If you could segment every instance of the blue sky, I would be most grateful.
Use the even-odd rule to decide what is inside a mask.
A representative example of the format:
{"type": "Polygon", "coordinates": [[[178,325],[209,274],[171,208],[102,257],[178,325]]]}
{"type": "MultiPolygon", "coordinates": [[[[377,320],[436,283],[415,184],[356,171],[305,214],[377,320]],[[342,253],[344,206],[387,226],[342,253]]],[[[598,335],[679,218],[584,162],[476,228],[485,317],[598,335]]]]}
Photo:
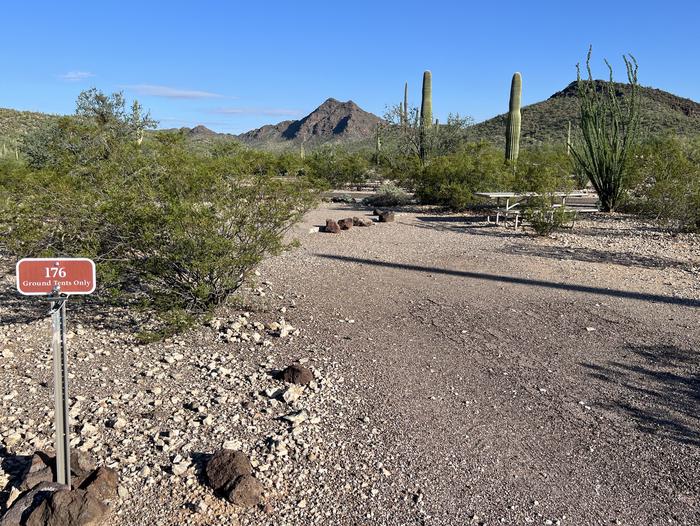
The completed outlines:
{"type": "Polygon", "coordinates": [[[700,40],[698,36],[699,2],[590,1],[586,2],[449,2],[436,0],[419,2],[281,2],[167,1],[41,2],[28,0],[2,4],[0,107],[72,114],[78,93],[93,86],[107,92],[123,90],[129,100],[137,98],[164,127],[192,126],[201,122],[214,130],[238,133],[265,124],[304,116],[327,98],[352,99],[365,109],[381,115],[387,105],[401,101],[404,81],[409,81],[410,102],[418,106],[423,69],[432,69],[434,114],[444,121],[449,111],[471,116],[479,121],[507,110],[510,77],[515,70],[523,74],[523,104],[543,100],[575,78],[575,63],[584,60],[589,43],[594,47],[594,73],[605,76],[604,57],[609,58],[620,80],[624,72],[621,54],[631,52],[639,60],[639,81],[700,102],[700,40]]]}

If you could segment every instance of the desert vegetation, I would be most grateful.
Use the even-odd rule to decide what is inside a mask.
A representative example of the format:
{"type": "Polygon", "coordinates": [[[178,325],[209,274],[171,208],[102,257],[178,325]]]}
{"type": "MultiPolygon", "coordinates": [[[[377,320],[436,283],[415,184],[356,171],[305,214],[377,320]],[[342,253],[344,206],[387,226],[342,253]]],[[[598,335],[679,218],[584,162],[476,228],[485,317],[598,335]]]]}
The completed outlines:
{"type": "Polygon", "coordinates": [[[301,171],[296,159],[222,145],[205,154],[190,151],[179,133],[157,134],[142,142],[144,130],[155,124],[136,102],[128,112],[121,94],[106,95],[93,89],[80,95],[75,116],[63,117],[27,135],[21,148],[22,160],[0,160],[2,249],[16,256],[79,256],[93,258],[99,265],[104,298],[156,312],[168,331],[178,329],[227,300],[241,285],[249,272],[266,256],[284,250],[283,233],[313,205],[318,189],[301,171]]]}

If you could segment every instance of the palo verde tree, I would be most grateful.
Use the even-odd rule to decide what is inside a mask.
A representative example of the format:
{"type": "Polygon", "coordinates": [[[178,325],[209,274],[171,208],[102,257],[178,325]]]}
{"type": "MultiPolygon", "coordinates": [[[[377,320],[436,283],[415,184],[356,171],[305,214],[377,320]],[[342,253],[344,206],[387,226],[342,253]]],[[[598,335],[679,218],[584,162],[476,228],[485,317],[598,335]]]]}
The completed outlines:
{"type": "Polygon", "coordinates": [[[579,122],[580,128],[580,139],[572,144],[571,151],[577,169],[589,179],[597,192],[601,203],[601,210],[607,212],[614,211],[623,198],[626,187],[626,170],[630,154],[638,138],[639,108],[637,71],[638,67],[636,60],[632,55],[622,57],[625,63],[628,82],[626,89],[618,91],[613,79],[613,71],[611,65],[605,61],[609,71],[609,82],[594,81],[590,65],[592,47],[590,47],[586,59],[587,80],[581,78],[580,64],[577,64],[577,81],[580,110],[579,122]]]}

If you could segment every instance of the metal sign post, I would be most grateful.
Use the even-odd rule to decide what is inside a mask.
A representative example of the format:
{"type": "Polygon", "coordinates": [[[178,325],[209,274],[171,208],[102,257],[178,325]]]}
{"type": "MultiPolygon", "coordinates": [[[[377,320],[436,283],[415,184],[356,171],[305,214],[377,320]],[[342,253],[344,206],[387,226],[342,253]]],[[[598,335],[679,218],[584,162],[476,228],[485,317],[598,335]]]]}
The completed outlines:
{"type": "Polygon", "coordinates": [[[28,258],[18,262],[16,267],[17,289],[22,295],[39,295],[52,302],[50,311],[52,333],[51,342],[54,370],[55,427],[56,471],[56,482],[71,487],[70,458],[70,434],[67,357],[66,348],[66,302],[70,294],[90,294],[95,290],[96,282],[95,264],[91,260],[83,258],[28,258]]]}
{"type": "Polygon", "coordinates": [[[51,302],[52,351],[53,355],[54,375],[55,421],[56,475],[57,483],[66,485],[70,487],[71,483],[70,464],[69,425],[69,416],[68,377],[66,347],[66,306],[67,296],[60,296],[60,288],[56,287],[55,292],[50,296],[51,302]]]}

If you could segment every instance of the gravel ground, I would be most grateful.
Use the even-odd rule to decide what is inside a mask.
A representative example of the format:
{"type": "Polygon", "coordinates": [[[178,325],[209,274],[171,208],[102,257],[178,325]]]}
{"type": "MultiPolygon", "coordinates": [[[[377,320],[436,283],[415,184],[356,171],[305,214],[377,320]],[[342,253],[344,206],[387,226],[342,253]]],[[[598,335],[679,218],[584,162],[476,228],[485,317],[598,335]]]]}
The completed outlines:
{"type": "MultiPolygon", "coordinates": [[[[480,217],[401,212],[396,221],[332,235],[313,231],[327,219],[368,213],[342,205],[323,205],[294,230],[301,247],[264,263],[257,285],[244,293],[243,308],[222,310],[211,325],[164,342],[137,346],[129,317],[110,312],[101,317],[80,308],[80,298],[69,305],[71,388],[74,422],[73,444],[121,472],[120,502],[112,525],[228,524],[449,525],[481,524],[648,525],[700,523],[700,326],[700,237],[687,235],[674,236],[623,216],[580,221],[575,229],[546,239],[484,223],[480,217]],[[223,446],[248,452],[266,490],[264,507],[243,511],[215,497],[203,483],[202,468],[209,454],[223,446]],[[315,371],[315,383],[282,399],[285,386],[274,372],[297,360],[315,371]]],[[[10,495],[7,485],[22,456],[52,443],[51,361],[48,346],[48,320],[26,321],[43,307],[11,293],[13,275],[5,275],[0,320],[1,434],[0,509],[10,495]]]]}

